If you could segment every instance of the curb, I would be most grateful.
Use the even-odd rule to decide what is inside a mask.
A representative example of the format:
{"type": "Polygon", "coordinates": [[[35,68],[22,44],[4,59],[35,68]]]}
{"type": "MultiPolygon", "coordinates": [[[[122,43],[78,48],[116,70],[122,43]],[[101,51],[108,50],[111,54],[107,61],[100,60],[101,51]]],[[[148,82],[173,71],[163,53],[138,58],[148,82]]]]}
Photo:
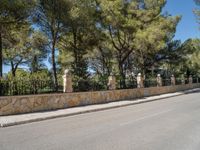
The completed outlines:
{"type": "MultiPolygon", "coordinates": [[[[175,97],[187,94],[192,93],[199,91],[200,91],[200,88],[196,88],[198,89],[187,90],[179,92],[174,93],[162,94],[168,96],[158,97],[163,95],[159,95],[151,97],[145,97],[140,99],[127,101],[122,101],[114,102],[112,103],[116,103],[115,105],[106,107],[107,106],[100,108],[96,108],[80,111],[79,111],[72,113],[66,113],[55,115],[43,117],[37,117],[39,118],[25,120],[19,121],[15,121],[5,122],[5,120],[2,124],[1,119],[2,118],[6,118],[6,116],[0,117],[0,128],[8,127],[18,125],[30,123],[36,122],[53,119],[58,118],[71,116],[88,113],[100,111],[112,109],[117,108],[134,105],[146,103],[160,100],[165,99],[172,98],[170,97],[175,97]],[[124,104],[117,105],[118,102],[128,102],[124,104]],[[154,98],[157,97],[159,98],[154,98]],[[170,94],[172,95],[169,95],[170,94]]],[[[93,106],[95,105],[91,105],[89,106],[93,106]]],[[[107,104],[102,104],[105,105],[107,104]]],[[[44,112],[47,113],[49,112],[44,112]]],[[[17,116],[19,116],[18,114],[17,116]]],[[[9,117],[8,115],[7,117],[9,117]]]]}

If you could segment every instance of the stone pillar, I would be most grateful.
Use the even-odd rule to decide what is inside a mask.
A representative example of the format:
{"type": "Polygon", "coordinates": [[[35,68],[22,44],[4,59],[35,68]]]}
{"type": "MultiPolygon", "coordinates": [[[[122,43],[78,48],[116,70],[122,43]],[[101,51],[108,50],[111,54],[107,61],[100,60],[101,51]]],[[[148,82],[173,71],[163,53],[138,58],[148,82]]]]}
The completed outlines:
{"type": "Polygon", "coordinates": [[[137,76],[137,87],[140,88],[144,88],[144,79],[141,74],[140,72],[137,76]]]}
{"type": "Polygon", "coordinates": [[[176,80],[173,74],[171,77],[171,85],[174,86],[176,85],[176,80]]]}
{"type": "Polygon", "coordinates": [[[110,75],[108,78],[108,82],[107,86],[108,84],[108,89],[111,90],[116,90],[116,77],[114,75],[110,75]]]}
{"type": "Polygon", "coordinates": [[[193,84],[193,79],[191,75],[189,77],[189,84],[193,84]]]}
{"type": "Polygon", "coordinates": [[[156,81],[157,79],[157,87],[162,87],[162,79],[160,74],[158,74],[157,77],[156,81]]]}
{"type": "Polygon", "coordinates": [[[65,93],[69,93],[73,92],[72,83],[72,79],[70,71],[67,69],[64,71],[63,80],[63,92],[65,93]]]}

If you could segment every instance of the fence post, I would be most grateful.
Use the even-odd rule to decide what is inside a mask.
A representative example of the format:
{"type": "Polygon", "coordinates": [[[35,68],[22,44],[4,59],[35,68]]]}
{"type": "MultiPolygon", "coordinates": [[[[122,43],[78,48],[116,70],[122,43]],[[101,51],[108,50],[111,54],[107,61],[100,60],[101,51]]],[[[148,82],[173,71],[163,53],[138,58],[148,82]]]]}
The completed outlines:
{"type": "Polygon", "coordinates": [[[171,85],[174,86],[176,85],[176,80],[173,74],[171,77],[171,85]]]}
{"type": "Polygon", "coordinates": [[[137,87],[140,88],[144,88],[144,80],[141,74],[142,73],[138,73],[137,78],[137,87]]]}
{"type": "Polygon", "coordinates": [[[197,76],[197,83],[199,83],[199,78],[197,76]]]}
{"type": "Polygon", "coordinates": [[[157,77],[157,87],[162,87],[162,79],[160,74],[158,74],[157,77]]]}
{"type": "Polygon", "coordinates": [[[116,90],[116,78],[112,73],[108,78],[108,82],[107,86],[108,84],[108,89],[111,90],[116,90]]]}
{"type": "Polygon", "coordinates": [[[189,84],[193,84],[193,79],[191,75],[189,77],[189,84]]]}
{"type": "Polygon", "coordinates": [[[69,70],[70,69],[66,69],[64,72],[63,79],[63,91],[64,93],[68,93],[73,92],[72,83],[72,79],[71,74],[69,70]]]}

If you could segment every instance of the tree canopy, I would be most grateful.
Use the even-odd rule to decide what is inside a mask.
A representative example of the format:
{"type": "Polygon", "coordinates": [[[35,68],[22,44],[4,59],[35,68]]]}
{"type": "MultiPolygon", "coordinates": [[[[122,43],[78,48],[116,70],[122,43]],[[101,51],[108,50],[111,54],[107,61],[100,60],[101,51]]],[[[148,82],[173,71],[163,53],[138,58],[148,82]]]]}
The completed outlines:
{"type": "MultiPolygon", "coordinates": [[[[166,4],[167,0],[69,0],[14,0],[10,1],[6,0],[2,0],[0,6],[0,76],[2,76],[2,62],[6,65],[12,66],[10,75],[17,79],[16,72],[21,69],[25,68],[30,75],[38,77],[38,73],[48,69],[48,76],[54,83],[54,89],[58,90],[60,79],[64,70],[68,68],[72,71],[74,86],[78,88],[81,85],[88,85],[90,81],[98,82],[98,86],[105,86],[108,76],[116,74],[119,88],[128,88],[128,79],[134,80],[136,74],[141,73],[147,77],[155,76],[158,73],[166,77],[170,77],[172,73],[180,76],[183,74],[191,75],[199,74],[200,65],[198,61],[199,57],[199,39],[189,39],[183,43],[178,39],[174,39],[178,23],[181,21],[181,16],[173,16],[168,13],[163,13],[163,9],[166,4]]],[[[199,10],[195,10],[196,15],[200,16],[199,10]]],[[[196,0],[196,4],[200,5],[200,1],[196,0]]]]}

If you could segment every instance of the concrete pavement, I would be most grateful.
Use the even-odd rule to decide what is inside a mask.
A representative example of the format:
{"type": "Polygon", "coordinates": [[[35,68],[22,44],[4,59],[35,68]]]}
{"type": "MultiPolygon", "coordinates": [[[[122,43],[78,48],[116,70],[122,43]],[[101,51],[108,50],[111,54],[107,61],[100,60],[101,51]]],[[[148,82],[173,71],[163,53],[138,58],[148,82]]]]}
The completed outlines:
{"type": "Polygon", "coordinates": [[[190,93],[183,95],[149,103],[145,103],[138,105],[134,105],[101,111],[54,119],[22,125],[5,128],[0,128],[0,149],[3,150],[61,150],[200,150],[200,92],[196,92],[194,93],[190,93]]]}
{"type": "Polygon", "coordinates": [[[146,102],[149,102],[166,98],[170,97],[177,96],[187,93],[198,91],[200,90],[200,89],[192,89],[194,90],[189,90],[180,92],[165,94],[156,96],[148,97],[140,99],[134,100],[127,100],[109,103],[96,105],[88,105],[90,106],[72,108],[56,110],[43,112],[30,113],[26,114],[18,115],[4,116],[0,116],[0,127],[5,127],[22,124],[39,121],[56,118],[70,116],[85,113],[92,112],[109,109],[126,106],[131,105],[138,104],[146,102]]]}

